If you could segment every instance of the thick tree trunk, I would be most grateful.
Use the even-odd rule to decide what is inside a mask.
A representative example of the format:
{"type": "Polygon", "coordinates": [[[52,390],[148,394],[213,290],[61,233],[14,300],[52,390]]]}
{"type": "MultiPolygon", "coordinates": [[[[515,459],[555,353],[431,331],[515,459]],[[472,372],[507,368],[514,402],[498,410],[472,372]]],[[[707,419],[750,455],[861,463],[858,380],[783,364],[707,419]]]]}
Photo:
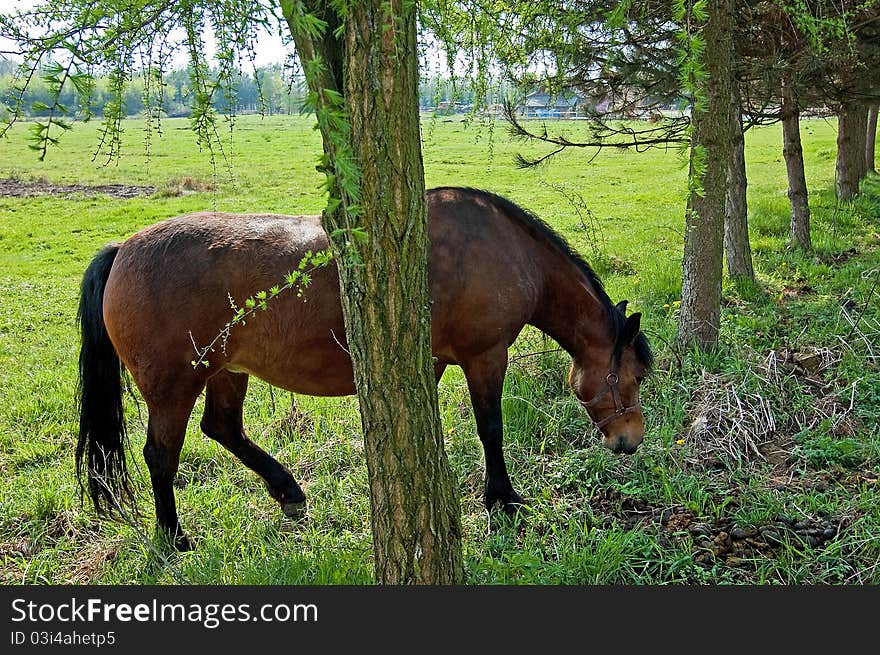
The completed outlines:
{"type": "Polygon", "coordinates": [[[836,188],[838,198],[842,200],[850,200],[859,194],[859,182],[866,175],[865,154],[867,130],[867,109],[865,105],[853,102],[842,106],[838,112],[838,128],[836,174],[836,188]]]}
{"type": "Polygon", "coordinates": [[[732,84],[730,121],[730,158],[729,158],[724,239],[728,275],[732,278],[741,278],[754,279],[754,274],[748,229],[747,186],[745,155],[745,143],[742,120],[741,102],[738,82],[734,80],[732,84]]]}
{"type": "Polygon", "coordinates": [[[734,21],[732,0],[708,0],[708,21],[703,30],[706,47],[703,61],[709,76],[702,88],[707,100],[705,111],[693,113],[693,133],[690,161],[690,191],[687,204],[682,283],[682,302],[678,325],[678,342],[683,345],[694,344],[707,351],[717,343],[720,321],[720,312],[726,184],[730,145],[731,86],[733,77],[733,45],[732,36],[734,21]],[[706,171],[700,180],[698,173],[702,170],[706,171]]]}
{"type": "Polygon", "coordinates": [[[790,201],[791,235],[792,243],[798,247],[807,250],[811,248],[810,213],[799,122],[799,108],[794,87],[790,76],[783,77],[781,114],[783,129],[783,154],[786,164],[788,183],[788,196],[790,201]]]}
{"type": "MultiPolygon", "coordinates": [[[[371,500],[376,580],[384,584],[453,584],[463,582],[460,517],[457,487],[444,450],[432,356],[427,268],[428,234],[417,100],[418,81],[415,4],[404,0],[366,0],[348,5],[344,34],[343,48],[343,91],[350,124],[350,154],[359,171],[356,195],[335,177],[341,205],[324,213],[324,223],[332,242],[339,269],[347,343],[352,359],[362,421],[371,500]],[[356,200],[361,211],[349,207],[356,200]]],[[[345,155],[340,151],[340,134],[328,129],[323,138],[332,162],[345,155]]],[[[299,36],[296,44],[302,58],[301,40],[307,40],[321,55],[322,43],[299,36]]]]}
{"type": "Polygon", "coordinates": [[[874,103],[869,108],[867,129],[866,133],[865,168],[868,173],[877,173],[875,161],[876,138],[878,122],[878,110],[880,110],[880,104],[874,103]]]}

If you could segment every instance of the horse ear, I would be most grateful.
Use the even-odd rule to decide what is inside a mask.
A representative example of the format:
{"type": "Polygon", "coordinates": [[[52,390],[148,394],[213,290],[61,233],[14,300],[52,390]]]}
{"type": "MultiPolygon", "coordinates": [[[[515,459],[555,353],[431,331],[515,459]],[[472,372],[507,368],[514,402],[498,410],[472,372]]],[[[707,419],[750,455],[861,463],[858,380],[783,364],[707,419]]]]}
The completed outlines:
{"type": "Polygon", "coordinates": [[[618,303],[617,302],[616,308],[620,311],[622,315],[626,316],[626,309],[628,301],[629,300],[623,300],[618,303]]]}
{"type": "Polygon", "coordinates": [[[637,312],[627,318],[622,334],[622,339],[625,344],[632,344],[640,332],[640,325],[641,313],[637,312]]]}

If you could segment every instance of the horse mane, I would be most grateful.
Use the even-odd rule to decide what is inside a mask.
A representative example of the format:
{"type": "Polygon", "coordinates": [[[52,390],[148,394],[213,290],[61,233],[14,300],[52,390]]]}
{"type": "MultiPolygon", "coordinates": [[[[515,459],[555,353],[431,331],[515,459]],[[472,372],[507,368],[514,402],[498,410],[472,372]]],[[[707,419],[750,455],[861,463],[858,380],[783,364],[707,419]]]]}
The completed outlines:
{"type": "MultiPolygon", "coordinates": [[[[546,222],[530,211],[504,197],[485,190],[468,187],[438,187],[428,192],[447,190],[465,193],[495,206],[505,215],[519,224],[534,238],[545,241],[569,260],[579,270],[593,290],[612,325],[615,342],[613,353],[615,361],[619,361],[624,345],[621,339],[622,332],[626,319],[609,297],[600,278],[581,255],[557,232],[546,222]]],[[[647,337],[640,331],[633,343],[638,360],[649,369],[653,366],[653,355],[647,337]]]]}

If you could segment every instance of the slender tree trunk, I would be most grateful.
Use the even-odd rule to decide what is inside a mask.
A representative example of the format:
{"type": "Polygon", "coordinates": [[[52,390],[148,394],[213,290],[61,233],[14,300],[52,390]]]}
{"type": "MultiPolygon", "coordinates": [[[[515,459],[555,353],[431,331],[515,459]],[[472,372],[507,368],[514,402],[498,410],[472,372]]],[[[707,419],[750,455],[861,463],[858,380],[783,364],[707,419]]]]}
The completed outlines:
{"type": "Polygon", "coordinates": [[[784,75],[782,85],[782,102],[781,113],[783,129],[783,154],[787,170],[788,186],[788,196],[790,201],[791,235],[792,243],[803,250],[811,249],[810,213],[799,122],[799,108],[794,87],[790,75],[784,75]]]}
{"type": "Polygon", "coordinates": [[[702,87],[707,101],[705,111],[693,113],[693,133],[690,161],[690,191],[687,204],[682,283],[682,302],[678,325],[678,342],[683,345],[694,344],[707,351],[717,343],[720,321],[721,284],[723,268],[723,243],[727,174],[730,146],[731,85],[733,78],[733,0],[708,0],[708,21],[702,31],[706,45],[704,62],[708,77],[702,87]],[[701,180],[698,175],[701,170],[705,172],[701,180]]]}
{"type": "Polygon", "coordinates": [[[754,279],[754,274],[748,229],[747,186],[745,155],[745,143],[742,120],[742,114],[739,84],[735,79],[732,84],[730,123],[730,156],[729,160],[724,239],[728,275],[732,278],[741,278],[754,279]]]}
{"type": "Polygon", "coordinates": [[[842,200],[850,200],[859,194],[859,182],[866,175],[865,164],[865,154],[867,130],[867,108],[863,104],[852,102],[842,106],[838,112],[838,134],[837,143],[836,182],[837,196],[842,200]]]}
{"type": "MultiPolygon", "coordinates": [[[[356,195],[339,179],[340,167],[334,168],[339,205],[325,211],[324,220],[339,265],[342,305],[361,414],[371,499],[376,581],[385,584],[454,584],[463,582],[460,518],[457,485],[445,455],[432,357],[427,267],[428,245],[427,216],[417,100],[418,74],[415,3],[404,0],[366,0],[348,5],[342,44],[331,43],[332,31],[325,32],[323,40],[304,35],[300,24],[291,25],[304,66],[326,48],[342,48],[342,89],[350,123],[350,154],[359,171],[356,195]]],[[[340,139],[347,136],[326,128],[323,140],[332,165],[341,161],[340,139]]],[[[323,83],[335,83],[340,77],[323,77],[323,83]]]]}
{"type": "Polygon", "coordinates": [[[866,172],[871,173],[877,173],[875,161],[876,139],[878,120],[878,110],[880,110],[880,104],[874,103],[869,107],[867,128],[866,135],[865,163],[866,172]]]}
{"type": "Polygon", "coordinates": [[[855,144],[858,151],[856,155],[859,165],[859,180],[864,179],[868,173],[867,159],[864,155],[867,149],[867,129],[869,122],[870,106],[867,104],[860,104],[860,110],[857,114],[857,123],[855,128],[858,139],[855,144]]]}

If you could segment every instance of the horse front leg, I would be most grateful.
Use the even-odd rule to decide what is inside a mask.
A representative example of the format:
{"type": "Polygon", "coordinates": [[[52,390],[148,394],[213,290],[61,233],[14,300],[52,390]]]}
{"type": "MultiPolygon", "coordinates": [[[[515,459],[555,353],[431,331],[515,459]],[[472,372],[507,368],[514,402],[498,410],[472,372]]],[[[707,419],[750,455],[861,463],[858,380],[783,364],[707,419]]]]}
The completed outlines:
{"type": "Polygon", "coordinates": [[[503,421],[501,403],[503,383],[507,365],[507,347],[499,347],[472,358],[462,365],[466,377],[476,422],[477,431],[484,449],[486,475],[485,480],[484,500],[486,508],[491,511],[498,505],[508,514],[514,515],[522,508],[524,501],[514,489],[510,481],[503,453],[503,421]]]}

